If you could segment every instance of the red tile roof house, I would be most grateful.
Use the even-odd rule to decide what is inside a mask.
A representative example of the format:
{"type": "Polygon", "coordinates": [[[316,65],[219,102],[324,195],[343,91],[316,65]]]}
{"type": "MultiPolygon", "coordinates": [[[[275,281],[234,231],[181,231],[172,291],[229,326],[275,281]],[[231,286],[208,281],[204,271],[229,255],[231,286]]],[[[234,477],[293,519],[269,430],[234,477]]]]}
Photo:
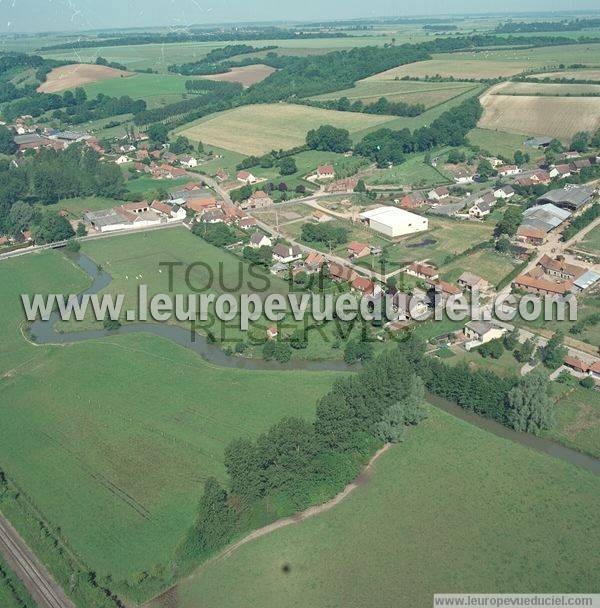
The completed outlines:
{"type": "Polygon", "coordinates": [[[498,166],[497,171],[500,176],[504,176],[517,175],[521,173],[521,169],[515,165],[503,165],[499,167],[498,166]]]}
{"type": "Polygon", "coordinates": [[[571,170],[570,165],[566,164],[561,165],[557,165],[551,169],[549,174],[552,178],[557,177],[560,179],[568,178],[571,174],[571,170]]]}
{"type": "Polygon", "coordinates": [[[168,217],[169,219],[172,215],[172,206],[157,200],[156,200],[151,203],[151,208],[159,213],[168,217]]]}
{"type": "Polygon", "coordinates": [[[331,179],[335,178],[335,171],[332,165],[322,165],[317,168],[316,177],[320,180],[331,179]]]}
{"type": "Polygon", "coordinates": [[[442,186],[432,190],[428,193],[428,198],[431,200],[438,201],[449,197],[449,191],[447,187],[442,186]]]}
{"type": "Polygon", "coordinates": [[[196,198],[188,199],[185,204],[186,208],[190,209],[197,213],[201,213],[210,209],[216,209],[219,205],[214,197],[210,197],[206,198],[196,198]]]}
{"type": "Polygon", "coordinates": [[[363,295],[374,296],[376,287],[375,283],[369,279],[365,277],[359,276],[353,280],[351,284],[352,290],[361,292],[363,295]]]}
{"type": "Polygon", "coordinates": [[[321,267],[325,264],[326,260],[325,256],[319,253],[315,252],[310,252],[305,260],[305,264],[306,272],[310,274],[319,271],[321,267]]]}
{"type": "Polygon", "coordinates": [[[587,270],[587,268],[580,267],[566,262],[561,258],[553,259],[549,255],[544,255],[539,261],[537,265],[548,275],[557,277],[566,280],[575,280],[584,274],[587,270]]]}
{"type": "Polygon", "coordinates": [[[239,220],[238,224],[240,228],[246,230],[256,226],[257,222],[257,220],[253,217],[244,217],[239,220]]]}
{"type": "Polygon", "coordinates": [[[591,364],[590,364],[579,359],[571,356],[565,356],[564,361],[564,365],[570,368],[579,373],[584,374],[588,374],[591,369],[591,364]]]}
{"type": "Polygon", "coordinates": [[[520,226],[517,231],[517,237],[518,239],[535,246],[539,246],[543,245],[545,241],[546,235],[543,231],[533,228],[525,226],[520,226]]]}
{"type": "Polygon", "coordinates": [[[460,288],[450,283],[444,281],[438,280],[434,285],[435,293],[436,297],[436,301],[441,301],[441,303],[445,303],[451,296],[457,296],[463,293],[460,288]]]}
{"type": "Polygon", "coordinates": [[[237,180],[247,185],[249,185],[254,184],[258,182],[258,179],[252,174],[247,171],[239,171],[237,174],[237,180]]]}
{"type": "Polygon", "coordinates": [[[337,263],[333,262],[329,266],[329,274],[332,280],[336,282],[351,282],[359,276],[353,269],[347,267],[337,263]]]}
{"type": "Polygon", "coordinates": [[[362,243],[353,241],[347,244],[347,252],[350,258],[361,258],[370,255],[370,249],[369,245],[362,243]]]}
{"type": "Polygon", "coordinates": [[[181,177],[185,177],[188,173],[184,169],[173,167],[167,164],[163,164],[158,168],[163,171],[165,175],[165,177],[173,179],[181,177]]]}
{"type": "Polygon", "coordinates": [[[438,279],[439,275],[438,271],[435,267],[425,264],[417,263],[413,263],[407,268],[406,273],[412,276],[425,280],[429,280],[433,281],[438,279]]]}
{"type": "Polygon", "coordinates": [[[553,296],[563,295],[571,290],[572,286],[572,281],[566,281],[557,283],[542,279],[528,274],[524,274],[516,278],[513,282],[513,288],[517,289],[521,289],[530,293],[553,296]]]}
{"type": "Polygon", "coordinates": [[[273,201],[265,192],[261,190],[257,190],[252,194],[248,200],[249,206],[253,208],[263,208],[272,205],[273,201]]]}
{"type": "Polygon", "coordinates": [[[414,209],[419,207],[425,203],[425,199],[421,193],[417,192],[413,192],[404,196],[400,201],[400,206],[405,209],[414,209]]]}
{"type": "Polygon", "coordinates": [[[218,169],[215,176],[218,181],[223,182],[229,179],[229,175],[222,169],[218,169]]]}

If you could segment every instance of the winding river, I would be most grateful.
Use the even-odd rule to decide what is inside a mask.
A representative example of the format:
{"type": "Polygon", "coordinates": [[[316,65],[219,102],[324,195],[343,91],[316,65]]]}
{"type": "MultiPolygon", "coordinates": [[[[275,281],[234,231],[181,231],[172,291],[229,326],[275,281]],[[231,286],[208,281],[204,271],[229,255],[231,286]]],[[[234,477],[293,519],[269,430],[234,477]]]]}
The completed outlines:
{"type": "MultiPolygon", "coordinates": [[[[163,323],[128,323],[113,331],[97,330],[87,330],[61,333],[54,331],[54,326],[59,319],[58,313],[54,312],[48,321],[36,321],[31,326],[31,332],[38,344],[68,344],[111,336],[141,333],[151,334],[168,339],[194,352],[212,364],[223,367],[252,370],[355,371],[357,369],[339,361],[292,361],[286,364],[270,361],[230,356],[216,345],[209,342],[203,335],[196,334],[192,342],[190,331],[182,327],[163,323]]],[[[583,468],[600,476],[600,459],[572,449],[551,440],[512,430],[497,422],[468,411],[453,403],[428,392],[427,400],[433,405],[457,417],[493,434],[583,468]]],[[[66,255],[91,277],[93,283],[81,295],[98,293],[107,287],[113,279],[107,272],[100,270],[95,262],[82,253],[66,255]]]]}

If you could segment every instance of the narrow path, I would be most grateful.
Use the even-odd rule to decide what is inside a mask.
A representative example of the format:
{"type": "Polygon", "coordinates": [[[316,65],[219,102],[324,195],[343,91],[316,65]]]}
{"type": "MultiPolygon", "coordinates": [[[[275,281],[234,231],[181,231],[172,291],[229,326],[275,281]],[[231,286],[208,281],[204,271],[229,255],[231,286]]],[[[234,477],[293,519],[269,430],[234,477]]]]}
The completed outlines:
{"type": "Polygon", "coordinates": [[[269,534],[286,526],[297,524],[312,517],[329,511],[348,497],[352,492],[366,483],[369,474],[380,457],[394,445],[387,443],[374,454],[358,477],[347,485],[343,490],[330,500],[322,504],[310,507],[303,511],[292,516],[278,520],[251,532],[241,539],[228,546],[220,553],[201,564],[194,572],[178,582],[175,586],[167,590],[157,597],[144,604],[142,608],[161,608],[164,604],[163,600],[171,597],[177,587],[182,581],[194,578],[210,563],[220,561],[229,557],[245,544],[269,534]]]}
{"type": "Polygon", "coordinates": [[[0,512],[0,552],[9,566],[21,580],[28,591],[37,604],[39,608],[75,608],[75,604],[69,599],[47,570],[4,516],[0,512]]]}

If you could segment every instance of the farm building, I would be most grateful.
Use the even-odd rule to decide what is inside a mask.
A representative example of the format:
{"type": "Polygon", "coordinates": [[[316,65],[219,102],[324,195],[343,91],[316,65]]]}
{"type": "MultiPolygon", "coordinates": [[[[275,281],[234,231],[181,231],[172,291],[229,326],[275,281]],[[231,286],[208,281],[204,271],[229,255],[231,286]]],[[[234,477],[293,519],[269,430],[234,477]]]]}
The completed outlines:
{"type": "Polygon", "coordinates": [[[335,178],[335,171],[332,165],[323,165],[318,167],[316,175],[319,180],[331,179],[335,178]]]}
{"type": "Polygon", "coordinates": [[[523,214],[524,218],[522,225],[531,228],[537,229],[547,233],[561,225],[566,220],[571,216],[570,212],[560,208],[550,203],[537,206],[525,210],[523,214]]]}
{"type": "Polygon", "coordinates": [[[524,143],[525,146],[538,149],[544,149],[548,147],[552,142],[554,138],[546,137],[536,137],[526,140],[524,143]]]}
{"type": "Polygon", "coordinates": [[[361,213],[359,216],[361,220],[368,224],[370,228],[387,236],[393,238],[428,230],[428,219],[405,210],[392,207],[381,207],[361,213]]]}
{"type": "Polygon", "coordinates": [[[594,271],[589,270],[575,280],[573,284],[573,290],[578,293],[579,293],[589,288],[594,286],[600,279],[600,275],[594,271]]]}
{"type": "Polygon", "coordinates": [[[538,203],[550,203],[562,208],[566,208],[572,210],[577,210],[591,200],[595,191],[593,187],[573,186],[573,185],[563,189],[552,190],[537,199],[538,203]]]}
{"type": "Polygon", "coordinates": [[[465,349],[468,351],[474,348],[482,345],[495,339],[502,337],[507,330],[504,328],[500,327],[489,321],[471,321],[464,326],[464,336],[471,341],[465,343],[465,349]]]}

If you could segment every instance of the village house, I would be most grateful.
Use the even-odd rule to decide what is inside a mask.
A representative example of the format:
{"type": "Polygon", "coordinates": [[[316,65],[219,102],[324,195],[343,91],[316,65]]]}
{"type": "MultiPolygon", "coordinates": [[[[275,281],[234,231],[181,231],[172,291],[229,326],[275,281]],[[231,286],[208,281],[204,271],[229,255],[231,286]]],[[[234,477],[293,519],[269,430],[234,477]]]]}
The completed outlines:
{"type": "Polygon", "coordinates": [[[515,195],[515,191],[513,187],[509,185],[507,185],[499,188],[494,191],[494,198],[500,199],[507,200],[511,198],[515,195]]]}
{"type": "Polygon", "coordinates": [[[324,255],[317,252],[310,252],[304,262],[305,268],[307,273],[311,274],[319,271],[325,263],[326,259],[324,255]]]}
{"type": "Polygon", "coordinates": [[[221,168],[219,168],[216,173],[215,176],[218,181],[221,182],[227,181],[229,178],[229,174],[226,172],[221,168]]]}
{"type": "Polygon", "coordinates": [[[475,172],[472,168],[462,168],[460,169],[456,169],[452,171],[454,181],[458,184],[468,184],[474,182],[475,172]]]}
{"type": "Polygon", "coordinates": [[[238,225],[241,229],[246,230],[247,230],[256,226],[257,224],[257,220],[253,217],[244,217],[239,220],[238,225]]]}
{"type": "Polygon", "coordinates": [[[571,169],[569,164],[561,164],[556,166],[552,167],[549,173],[550,177],[553,178],[563,179],[571,176],[571,169]]]}
{"type": "Polygon", "coordinates": [[[415,294],[414,296],[398,291],[392,295],[392,303],[394,310],[397,314],[396,319],[407,321],[411,319],[416,320],[425,320],[429,313],[426,295],[419,297],[415,294]]]}
{"type": "Polygon", "coordinates": [[[370,249],[369,245],[359,242],[353,241],[347,244],[347,250],[348,256],[352,259],[356,259],[364,257],[370,255],[370,249]]]}
{"type": "Polygon", "coordinates": [[[263,246],[268,247],[272,247],[272,240],[263,233],[257,231],[257,232],[253,233],[250,239],[249,244],[250,248],[258,249],[263,246]]]}
{"type": "Polygon", "coordinates": [[[517,175],[521,173],[521,169],[515,165],[502,165],[497,168],[498,175],[504,177],[508,176],[517,175]]]}
{"type": "Polygon", "coordinates": [[[302,253],[301,249],[297,246],[285,245],[281,243],[274,247],[273,252],[273,258],[277,261],[286,264],[293,262],[302,258],[302,253]]]}
{"type": "Polygon", "coordinates": [[[564,357],[564,366],[573,372],[575,372],[575,376],[580,378],[588,376],[596,380],[600,380],[600,361],[596,360],[592,362],[584,361],[578,358],[569,355],[564,357]]]}
{"type": "Polygon", "coordinates": [[[185,200],[185,204],[186,208],[191,210],[197,213],[202,213],[212,209],[216,209],[220,206],[217,201],[214,197],[203,197],[201,198],[192,198],[185,200]]]}
{"type": "Polygon", "coordinates": [[[177,162],[177,155],[171,152],[167,151],[164,151],[162,155],[162,159],[165,163],[170,164],[177,162]]]}
{"type": "Polygon", "coordinates": [[[237,173],[237,180],[247,185],[252,185],[257,183],[258,179],[254,175],[247,171],[243,170],[237,173]]]}
{"type": "Polygon", "coordinates": [[[537,265],[539,267],[543,270],[545,274],[565,280],[573,281],[585,273],[587,269],[568,263],[560,256],[554,259],[547,255],[544,255],[539,261],[537,265]]]}
{"type": "Polygon", "coordinates": [[[441,280],[437,280],[432,286],[434,301],[437,303],[445,304],[449,298],[461,295],[462,293],[461,289],[455,285],[441,280]]]}
{"type": "Polygon", "coordinates": [[[413,192],[406,195],[400,200],[400,206],[405,209],[414,209],[419,207],[423,205],[426,201],[422,194],[418,192],[413,192]]]}
{"type": "Polygon", "coordinates": [[[439,274],[437,269],[430,265],[415,262],[406,269],[406,273],[410,275],[426,281],[434,281],[439,278],[439,274]]]}
{"type": "Polygon", "coordinates": [[[546,233],[542,230],[531,227],[523,225],[518,228],[517,233],[517,239],[528,244],[535,246],[540,246],[544,244],[546,236],[546,233]]]}
{"type": "Polygon", "coordinates": [[[486,160],[491,164],[493,168],[497,168],[499,166],[503,165],[503,161],[500,159],[496,157],[492,156],[493,157],[486,157],[486,160]]]}
{"type": "Polygon", "coordinates": [[[374,296],[378,294],[381,290],[374,282],[367,278],[362,276],[358,276],[351,282],[351,290],[359,292],[364,296],[374,296]]]}
{"type": "Polygon", "coordinates": [[[330,221],[334,218],[333,217],[319,210],[315,210],[312,214],[312,219],[317,222],[322,223],[330,221]]]}
{"type": "Polygon", "coordinates": [[[124,155],[120,155],[115,161],[115,163],[118,165],[122,165],[131,162],[128,156],[124,155]]]}
{"type": "Polygon", "coordinates": [[[339,180],[331,183],[326,186],[326,192],[331,193],[344,193],[353,192],[356,187],[358,183],[358,179],[349,177],[345,179],[339,180]]]}
{"type": "Polygon", "coordinates": [[[591,163],[589,159],[580,159],[574,161],[570,163],[571,172],[574,173],[578,173],[583,169],[591,167],[591,163]]]}
{"type": "Polygon", "coordinates": [[[180,165],[187,168],[194,168],[198,166],[198,162],[197,159],[189,155],[181,155],[183,156],[179,156],[178,160],[180,165]]]}
{"type": "Polygon", "coordinates": [[[466,271],[458,278],[457,282],[461,287],[465,288],[469,291],[477,290],[482,291],[489,287],[489,283],[481,277],[470,272],[466,271]]]}
{"type": "Polygon", "coordinates": [[[428,199],[435,201],[439,201],[449,197],[450,194],[448,188],[443,186],[431,190],[428,194],[428,199]]]}
{"type": "Polygon", "coordinates": [[[271,197],[262,190],[257,190],[249,197],[248,202],[249,207],[254,209],[258,209],[266,207],[273,205],[273,201],[271,197]]]}
{"type": "Polygon", "coordinates": [[[496,204],[496,199],[494,194],[491,190],[481,194],[476,199],[474,204],[469,208],[469,215],[474,218],[481,219],[486,216],[491,212],[491,208],[496,204]]]}
{"type": "Polygon", "coordinates": [[[543,278],[543,272],[537,272],[531,271],[530,273],[524,274],[517,277],[513,282],[513,288],[535,294],[551,296],[560,296],[565,294],[571,290],[572,282],[568,281],[554,282],[543,278]]]}
{"type": "Polygon", "coordinates": [[[468,352],[473,348],[480,346],[492,340],[500,338],[505,334],[507,330],[494,324],[492,321],[470,321],[464,327],[463,332],[466,339],[470,341],[465,344],[465,348],[468,352]]]}
{"type": "Polygon", "coordinates": [[[535,170],[524,173],[515,180],[515,183],[523,187],[529,187],[539,185],[548,185],[551,181],[551,176],[547,171],[540,169],[535,170]]]}
{"type": "Polygon", "coordinates": [[[332,165],[327,165],[317,166],[316,177],[319,180],[335,179],[335,171],[332,165]]]}
{"type": "Polygon", "coordinates": [[[335,262],[331,262],[329,266],[329,274],[332,280],[339,283],[344,282],[351,282],[359,276],[354,270],[348,267],[342,265],[335,262]]]}
{"type": "Polygon", "coordinates": [[[225,215],[221,209],[210,209],[201,214],[201,221],[205,223],[211,224],[222,223],[226,220],[225,215]]]}

